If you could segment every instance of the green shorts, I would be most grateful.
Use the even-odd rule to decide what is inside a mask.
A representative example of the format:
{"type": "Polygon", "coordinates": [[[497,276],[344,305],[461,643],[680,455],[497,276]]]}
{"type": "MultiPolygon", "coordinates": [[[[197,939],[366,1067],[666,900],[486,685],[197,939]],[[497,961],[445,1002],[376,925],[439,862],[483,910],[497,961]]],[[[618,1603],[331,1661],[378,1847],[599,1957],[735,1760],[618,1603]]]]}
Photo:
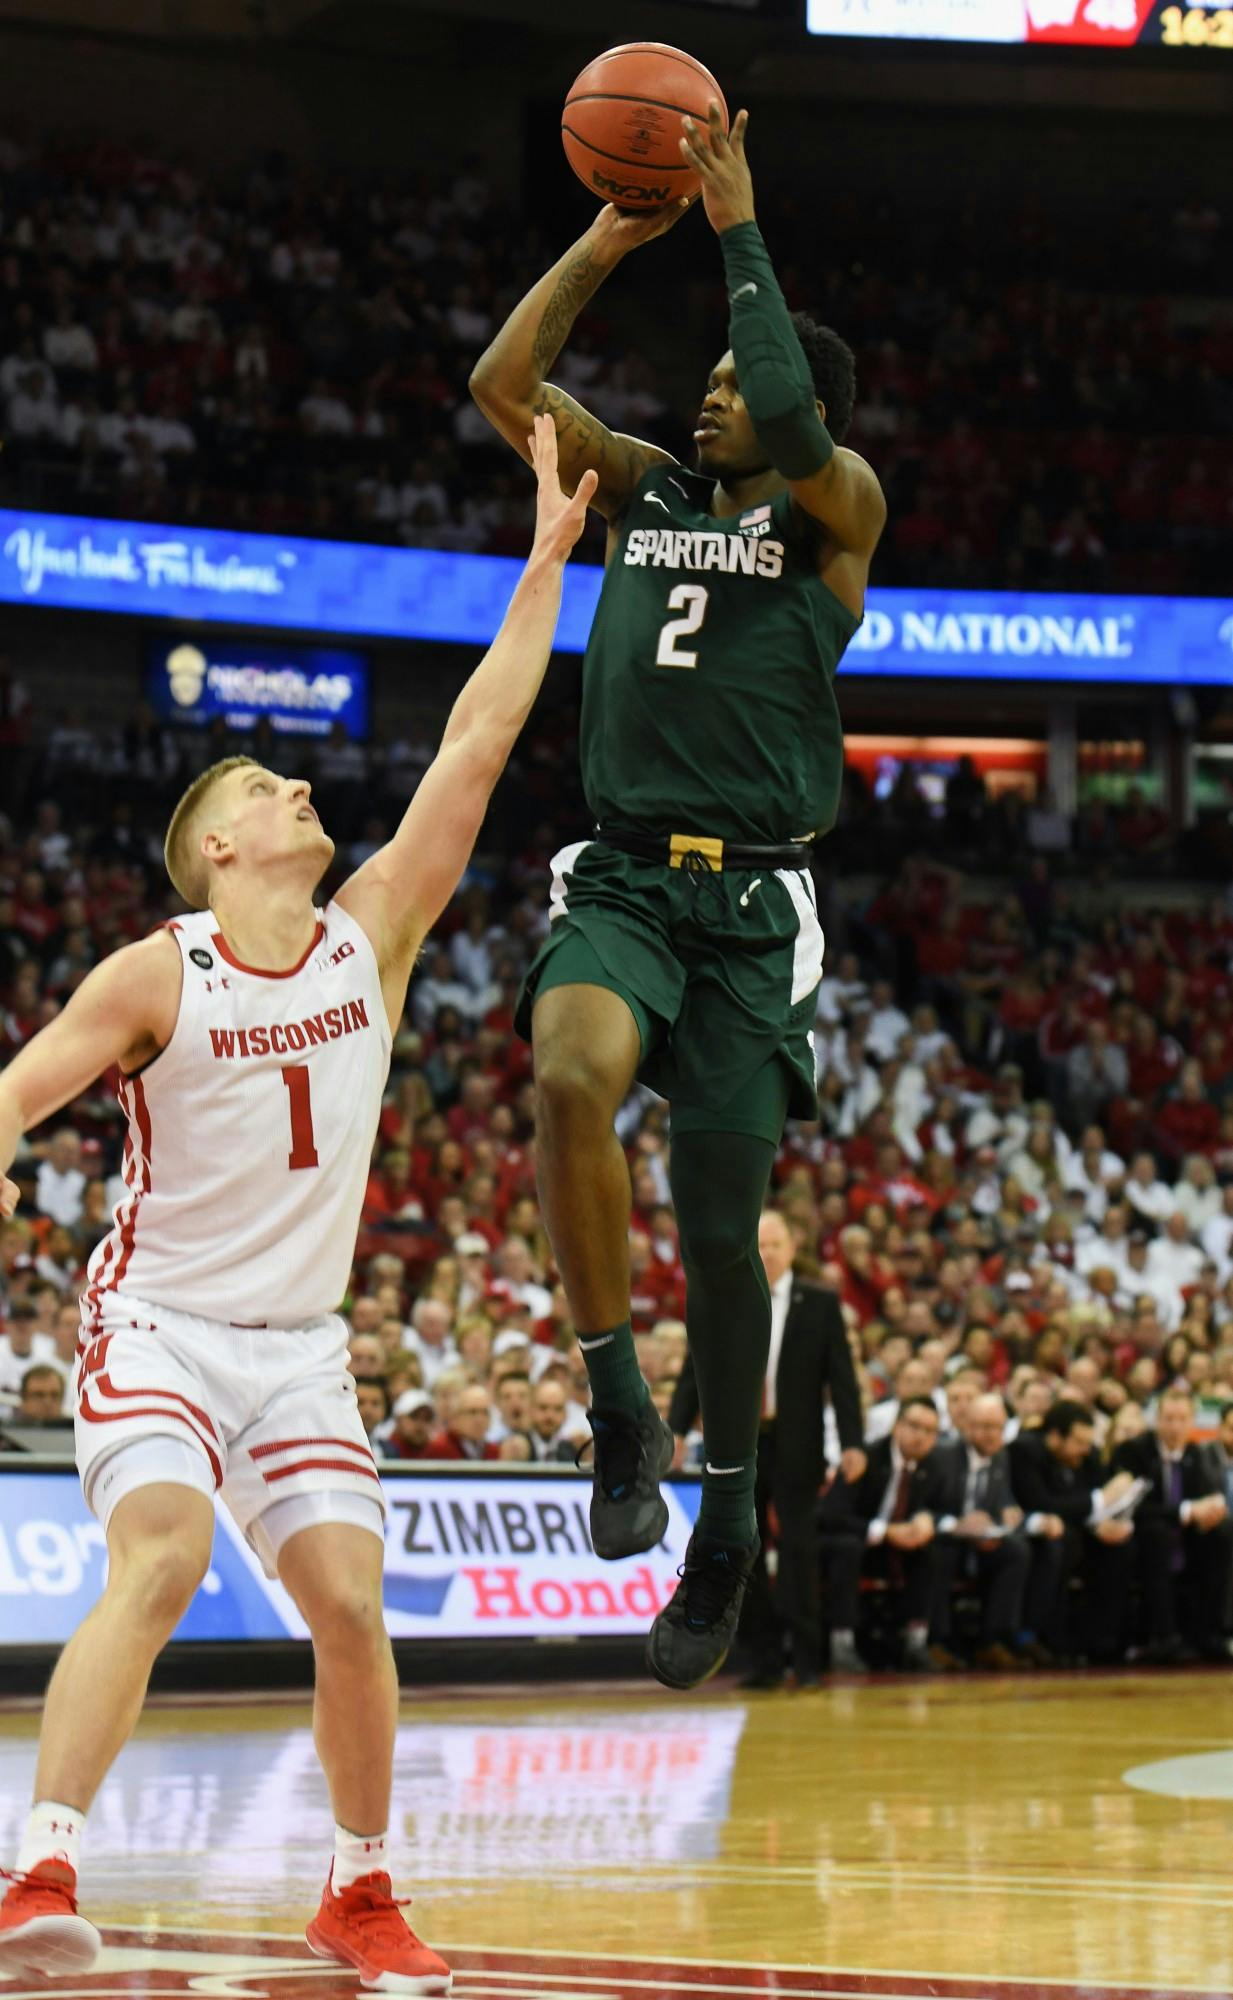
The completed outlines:
{"type": "Polygon", "coordinates": [[[533,1003],[543,992],[567,983],[600,985],[623,997],[635,1017],[641,1040],[639,1079],[671,1102],[674,1129],[744,1132],[778,1144],[786,1116],[812,1120],[818,1115],[813,1025],[824,947],[811,878],[806,870],[730,869],[698,876],[588,840],[563,849],[554,859],[549,934],[527,974],[515,1017],[519,1033],[530,1040],[533,1003]]]}

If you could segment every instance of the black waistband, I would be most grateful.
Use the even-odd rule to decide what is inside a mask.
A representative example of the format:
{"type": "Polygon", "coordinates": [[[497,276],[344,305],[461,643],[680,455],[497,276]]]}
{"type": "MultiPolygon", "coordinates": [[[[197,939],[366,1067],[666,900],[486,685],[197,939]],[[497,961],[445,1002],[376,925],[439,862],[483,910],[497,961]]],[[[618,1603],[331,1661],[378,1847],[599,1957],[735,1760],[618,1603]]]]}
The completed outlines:
{"type": "Polygon", "coordinates": [[[595,840],[637,857],[692,871],[702,868],[719,873],[725,868],[807,868],[813,843],[805,841],[766,845],[731,843],[708,836],[678,833],[659,835],[616,828],[596,827],[595,840]]]}

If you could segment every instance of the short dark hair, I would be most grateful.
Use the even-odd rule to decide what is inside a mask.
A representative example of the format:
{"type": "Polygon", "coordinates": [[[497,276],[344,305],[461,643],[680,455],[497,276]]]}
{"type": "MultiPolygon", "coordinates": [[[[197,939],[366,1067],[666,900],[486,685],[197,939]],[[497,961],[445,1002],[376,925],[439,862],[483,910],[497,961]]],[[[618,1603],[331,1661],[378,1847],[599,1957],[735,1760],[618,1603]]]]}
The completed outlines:
{"type": "Polygon", "coordinates": [[[41,1362],[32,1365],[23,1372],[20,1379],[20,1395],[24,1398],[34,1383],[52,1379],[63,1389],[64,1379],[59,1370],[49,1363],[41,1362]]]}
{"type": "Polygon", "coordinates": [[[851,425],[856,397],[855,357],[851,349],[834,330],[814,320],[803,311],[791,315],[792,324],[804,351],[818,399],[825,405],[827,429],[836,443],[842,442],[851,425]]]}
{"type": "Polygon", "coordinates": [[[1081,1425],[1093,1427],[1093,1415],[1085,1405],[1073,1400],[1062,1399],[1055,1402],[1044,1414],[1041,1427],[1043,1433],[1054,1433],[1067,1438],[1075,1428],[1081,1425]]]}
{"type": "Polygon", "coordinates": [[[938,1411],[932,1399],[926,1396],[911,1396],[900,1402],[895,1419],[897,1424],[910,1409],[919,1408],[926,1410],[940,1423],[938,1411]]]}
{"type": "Polygon", "coordinates": [[[379,1392],[383,1400],[386,1417],[390,1415],[392,1407],[392,1401],[388,1382],[384,1377],[379,1376],[360,1378],[357,1384],[357,1389],[362,1388],[379,1392]]]}

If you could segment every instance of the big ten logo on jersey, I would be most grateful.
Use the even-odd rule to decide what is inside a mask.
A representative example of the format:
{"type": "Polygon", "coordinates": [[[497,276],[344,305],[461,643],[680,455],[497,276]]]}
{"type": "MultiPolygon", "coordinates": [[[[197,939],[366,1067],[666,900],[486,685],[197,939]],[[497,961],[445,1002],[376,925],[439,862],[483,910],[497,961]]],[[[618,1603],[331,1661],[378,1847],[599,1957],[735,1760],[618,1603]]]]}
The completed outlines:
{"type": "Polygon", "coordinates": [[[727,574],[742,574],[772,580],[782,576],[785,546],[779,539],[755,539],[763,530],[761,522],[753,521],[754,535],[721,531],[632,528],[627,537],[623,559],[625,566],[644,566],[693,571],[719,570],[727,574]]]}
{"type": "Polygon", "coordinates": [[[337,950],[321,958],[313,958],[312,965],[317,972],[326,972],[330,966],[339,966],[345,958],[353,958],[357,951],[349,938],[344,938],[337,950]]]}

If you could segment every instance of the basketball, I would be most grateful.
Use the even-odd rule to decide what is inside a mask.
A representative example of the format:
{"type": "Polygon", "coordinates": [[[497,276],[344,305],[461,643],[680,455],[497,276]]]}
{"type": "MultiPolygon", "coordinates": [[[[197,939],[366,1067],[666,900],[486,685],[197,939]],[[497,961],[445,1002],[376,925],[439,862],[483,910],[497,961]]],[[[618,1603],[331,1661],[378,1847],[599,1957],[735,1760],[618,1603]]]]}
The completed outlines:
{"type": "Polygon", "coordinates": [[[681,50],[656,42],[640,42],[614,47],[591,62],[576,79],[567,96],[562,117],[562,139],[567,158],[578,177],[599,198],[630,209],[655,208],[698,190],[698,176],[680,153],[681,117],[688,114],[705,124],[710,99],[717,99],[726,131],[728,112],[718,83],[705,66],[681,50]]]}

